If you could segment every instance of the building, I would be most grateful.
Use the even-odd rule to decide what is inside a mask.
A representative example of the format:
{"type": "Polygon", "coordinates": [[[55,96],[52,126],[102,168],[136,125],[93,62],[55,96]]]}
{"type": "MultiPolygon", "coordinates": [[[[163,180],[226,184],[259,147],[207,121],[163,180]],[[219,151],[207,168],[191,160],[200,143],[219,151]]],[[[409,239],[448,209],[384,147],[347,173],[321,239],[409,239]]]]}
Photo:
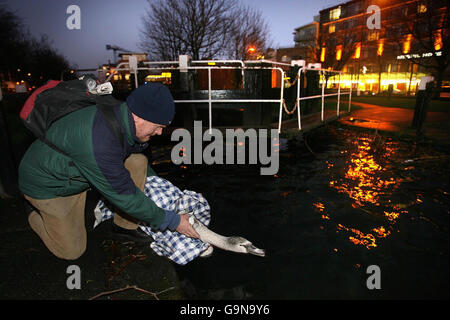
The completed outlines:
{"type": "Polygon", "coordinates": [[[265,59],[289,64],[293,60],[304,60],[308,63],[314,63],[318,61],[316,52],[318,45],[319,16],[315,16],[314,22],[296,28],[293,33],[294,37],[294,47],[284,47],[276,49],[269,48],[265,53],[265,59]]]}
{"type": "Polygon", "coordinates": [[[313,22],[299,27],[294,30],[293,34],[294,36],[295,48],[300,48],[301,52],[302,59],[306,61],[306,63],[313,63],[318,62],[317,52],[319,36],[319,26],[320,28],[319,20],[320,16],[315,16],[313,22]]]}
{"type": "Polygon", "coordinates": [[[296,28],[294,32],[293,31],[294,37],[295,47],[301,48],[308,47],[316,47],[318,39],[319,29],[319,22],[314,21],[312,23],[296,28]]]}
{"type": "MultiPolygon", "coordinates": [[[[446,73],[445,61],[448,61],[448,56],[444,57],[444,53],[448,54],[448,50],[443,50],[444,45],[448,45],[449,29],[449,18],[448,0],[353,0],[320,11],[319,42],[318,54],[323,67],[342,71],[347,74],[343,79],[343,87],[349,87],[351,79],[357,82],[359,90],[375,93],[380,93],[391,88],[394,92],[414,94],[422,76],[432,74],[437,78],[445,79],[446,73]]],[[[329,87],[337,84],[334,78],[327,83],[329,87]]]]}

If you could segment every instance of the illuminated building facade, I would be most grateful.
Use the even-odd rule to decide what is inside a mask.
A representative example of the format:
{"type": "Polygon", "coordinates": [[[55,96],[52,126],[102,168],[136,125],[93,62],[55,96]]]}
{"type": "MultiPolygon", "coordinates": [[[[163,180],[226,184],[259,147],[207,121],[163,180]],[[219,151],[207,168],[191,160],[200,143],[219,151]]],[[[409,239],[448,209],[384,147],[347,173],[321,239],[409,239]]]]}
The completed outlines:
{"type": "MultiPolygon", "coordinates": [[[[448,23],[448,1],[438,0],[429,1],[413,0],[353,0],[320,11],[319,46],[315,49],[323,67],[342,71],[346,74],[343,79],[343,87],[349,88],[351,79],[361,91],[376,93],[387,91],[390,87],[394,93],[411,94],[415,93],[421,77],[431,73],[430,69],[426,69],[419,64],[432,64],[440,55],[444,54],[443,45],[443,35],[447,37],[449,32],[448,23]],[[377,6],[377,11],[367,10],[371,5],[377,6]]],[[[337,86],[336,81],[332,79],[327,83],[328,87],[337,86]]]]}

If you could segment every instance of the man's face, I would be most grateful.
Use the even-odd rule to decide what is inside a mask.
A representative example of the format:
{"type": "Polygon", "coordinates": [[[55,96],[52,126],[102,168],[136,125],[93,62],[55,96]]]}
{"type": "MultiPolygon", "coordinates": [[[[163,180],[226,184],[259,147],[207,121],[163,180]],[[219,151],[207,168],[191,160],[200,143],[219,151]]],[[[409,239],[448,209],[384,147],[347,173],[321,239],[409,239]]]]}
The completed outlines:
{"type": "Polygon", "coordinates": [[[139,140],[139,141],[143,143],[148,142],[151,136],[157,135],[161,135],[162,131],[163,128],[167,126],[164,125],[156,124],[138,117],[134,113],[133,115],[132,113],[135,124],[136,130],[136,136],[139,140]]]}

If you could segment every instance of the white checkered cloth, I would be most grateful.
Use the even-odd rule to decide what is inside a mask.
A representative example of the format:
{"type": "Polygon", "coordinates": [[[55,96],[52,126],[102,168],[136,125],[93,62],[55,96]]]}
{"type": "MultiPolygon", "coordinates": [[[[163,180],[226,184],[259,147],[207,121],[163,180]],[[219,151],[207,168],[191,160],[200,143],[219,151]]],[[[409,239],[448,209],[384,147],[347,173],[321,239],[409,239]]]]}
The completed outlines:
{"type": "MultiPolygon", "coordinates": [[[[195,218],[201,222],[207,227],[210,222],[210,208],[208,202],[201,194],[187,190],[182,191],[166,180],[156,176],[147,177],[144,193],[159,207],[168,210],[174,210],[177,212],[193,212],[195,218]]],[[[150,246],[158,255],[167,257],[179,265],[184,265],[196,258],[209,247],[209,244],[205,243],[198,239],[188,237],[175,231],[173,232],[169,230],[161,231],[154,231],[146,224],[142,222],[139,226],[142,230],[154,239],[150,246]]],[[[113,212],[106,206],[104,202],[99,201],[94,211],[96,219],[94,228],[101,222],[113,217],[113,212]]]]}

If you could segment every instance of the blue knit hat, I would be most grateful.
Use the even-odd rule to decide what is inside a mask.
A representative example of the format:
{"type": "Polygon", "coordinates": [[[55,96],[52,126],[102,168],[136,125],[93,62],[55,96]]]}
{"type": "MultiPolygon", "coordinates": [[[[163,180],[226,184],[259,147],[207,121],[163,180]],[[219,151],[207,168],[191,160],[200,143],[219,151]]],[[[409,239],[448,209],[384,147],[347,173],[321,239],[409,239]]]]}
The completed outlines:
{"type": "Polygon", "coordinates": [[[140,118],[158,124],[165,125],[169,125],[173,119],[175,113],[174,100],[169,90],[166,86],[159,83],[147,83],[137,88],[127,97],[126,102],[130,111],[140,118]]]}

